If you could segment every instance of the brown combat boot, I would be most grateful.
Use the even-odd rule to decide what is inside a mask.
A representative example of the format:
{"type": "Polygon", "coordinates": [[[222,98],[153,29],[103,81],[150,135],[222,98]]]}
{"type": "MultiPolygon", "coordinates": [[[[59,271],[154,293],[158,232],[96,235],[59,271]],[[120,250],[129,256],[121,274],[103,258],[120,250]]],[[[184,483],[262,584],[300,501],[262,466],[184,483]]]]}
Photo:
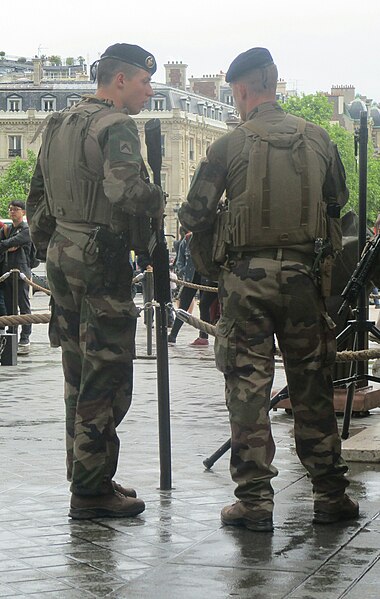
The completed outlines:
{"type": "Polygon", "coordinates": [[[345,520],[350,520],[357,519],[359,515],[359,505],[357,501],[351,498],[346,493],[337,501],[314,501],[314,512],[313,523],[318,524],[329,524],[345,520]]]}
{"type": "Polygon", "coordinates": [[[259,512],[251,507],[250,504],[240,500],[233,504],[225,507],[221,511],[221,522],[226,525],[241,526],[253,531],[260,532],[273,532],[273,519],[271,514],[265,515],[265,512],[259,512]]]}
{"type": "Polygon", "coordinates": [[[140,499],[130,497],[126,497],[117,491],[111,494],[92,496],[85,496],[72,494],[70,505],[69,516],[74,519],[88,519],[109,517],[110,518],[120,518],[136,516],[145,510],[145,503],[140,499]]]}
{"type": "Polygon", "coordinates": [[[114,490],[120,493],[126,497],[131,497],[136,499],[137,495],[136,491],[132,488],[126,488],[124,487],[120,484],[112,480],[112,485],[114,490]]]}

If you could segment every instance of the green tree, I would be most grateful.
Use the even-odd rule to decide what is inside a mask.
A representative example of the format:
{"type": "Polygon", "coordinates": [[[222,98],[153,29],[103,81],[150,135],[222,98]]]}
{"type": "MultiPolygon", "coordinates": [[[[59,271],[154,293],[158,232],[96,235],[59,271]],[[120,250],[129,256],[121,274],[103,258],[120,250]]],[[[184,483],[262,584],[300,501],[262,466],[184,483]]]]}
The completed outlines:
{"type": "Polygon", "coordinates": [[[296,116],[300,116],[307,120],[315,123],[321,126],[328,124],[331,119],[333,112],[333,108],[327,97],[322,94],[318,93],[314,95],[290,96],[283,105],[284,110],[296,116]]]}
{"type": "Polygon", "coordinates": [[[82,56],[78,56],[77,60],[78,60],[79,65],[81,65],[82,66],[85,62],[85,58],[82,56]]]}
{"type": "Polygon", "coordinates": [[[57,66],[61,66],[62,64],[62,60],[60,56],[56,55],[52,55],[48,57],[48,62],[49,60],[51,64],[57,66]]]}
{"type": "Polygon", "coordinates": [[[0,177],[0,216],[4,217],[8,216],[7,208],[10,201],[17,199],[25,200],[28,194],[31,178],[33,174],[36,162],[36,156],[33,151],[28,150],[27,155],[27,159],[21,159],[20,157],[16,157],[0,177]]]}
{"type": "Polygon", "coordinates": [[[18,57],[17,62],[20,63],[25,63],[27,59],[26,58],[26,57],[21,56],[23,57],[18,57]]]}
{"type": "Polygon", "coordinates": [[[68,66],[72,66],[74,63],[74,58],[72,57],[67,57],[66,60],[66,65],[68,66]]]}
{"type": "Polygon", "coordinates": [[[0,51],[0,59],[3,60],[4,60],[5,56],[5,52],[4,51],[0,51]]]}

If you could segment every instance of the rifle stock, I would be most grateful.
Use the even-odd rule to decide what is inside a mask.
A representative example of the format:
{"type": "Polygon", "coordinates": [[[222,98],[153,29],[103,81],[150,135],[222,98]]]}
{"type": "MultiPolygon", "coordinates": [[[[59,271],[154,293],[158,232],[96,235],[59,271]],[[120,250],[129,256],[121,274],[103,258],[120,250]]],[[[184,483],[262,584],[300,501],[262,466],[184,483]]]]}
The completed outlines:
{"type": "MultiPolygon", "coordinates": [[[[162,221],[153,220],[153,235],[150,244],[149,250],[153,260],[154,280],[154,297],[159,304],[163,306],[171,302],[169,263],[169,254],[164,231],[163,218],[162,221]]],[[[162,162],[161,139],[161,127],[159,119],[150,119],[145,125],[145,140],[147,148],[147,155],[148,163],[152,170],[154,183],[161,186],[161,170],[162,162]]]]}
{"type": "MultiPolygon", "coordinates": [[[[169,378],[167,331],[167,315],[168,305],[171,301],[169,265],[169,255],[164,232],[163,218],[159,220],[153,220],[153,234],[149,246],[149,251],[152,257],[154,284],[154,297],[160,306],[156,308],[156,338],[158,406],[160,463],[160,490],[171,490],[171,446],[170,423],[169,378]]],[[[162,163],[161,140],[161,128],[159,119],[150,119],[145,125],[145,138],[148,162],[152,170],[154,183],[161,186],[161,169],[162,163]]]]}

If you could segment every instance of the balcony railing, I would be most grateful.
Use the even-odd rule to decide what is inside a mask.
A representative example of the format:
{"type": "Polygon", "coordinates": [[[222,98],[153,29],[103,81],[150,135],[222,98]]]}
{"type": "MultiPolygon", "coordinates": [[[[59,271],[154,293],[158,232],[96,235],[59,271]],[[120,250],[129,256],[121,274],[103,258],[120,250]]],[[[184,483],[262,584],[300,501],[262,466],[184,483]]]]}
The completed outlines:
{"type": "Polygon", "coordinates": [[[8,151],[8,155],[10,158],[19,156],[20,158],[21,156],[21,149],[9,149],[8,151]]]}

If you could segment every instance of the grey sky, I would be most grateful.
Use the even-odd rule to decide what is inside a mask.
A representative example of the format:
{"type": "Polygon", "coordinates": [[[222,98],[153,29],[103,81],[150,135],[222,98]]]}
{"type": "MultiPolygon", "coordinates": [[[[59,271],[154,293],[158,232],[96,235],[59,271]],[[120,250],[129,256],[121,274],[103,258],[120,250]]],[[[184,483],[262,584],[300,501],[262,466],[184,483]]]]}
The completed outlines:
{"type": "Polygon", "coordinates": [[[187,77],[226,71],[231,61],[238,53],[254,46],[265,46],[270,50],[279,69],[279,76],[301,92],[329,91],[333,84],[353,84],[357,93],[365,95],[380,103],[379,50],[380,24],[380,0],[368,0],[361,3],[357,0],[274,0],[270,1],[241,0],[237,2],[208,2],[204,0],[146,0],[142,1],[116,0],[109,2],[94,0],[85,4],[78,0],[67,0],[61,3],[55,2],[20,0],[15,4],[9,4],[7,9],[11,14],[2,20],[0,28],[0,49],[11,55],[35,56],[39,51],[46,55],[57,54],[64,57],[81,55],[93,62],[108,45],[117,42],[137,43],[153,53],[160,67],[153,80],[164,82],[163,63],[177,60],[188,64],[187,77]]]}

